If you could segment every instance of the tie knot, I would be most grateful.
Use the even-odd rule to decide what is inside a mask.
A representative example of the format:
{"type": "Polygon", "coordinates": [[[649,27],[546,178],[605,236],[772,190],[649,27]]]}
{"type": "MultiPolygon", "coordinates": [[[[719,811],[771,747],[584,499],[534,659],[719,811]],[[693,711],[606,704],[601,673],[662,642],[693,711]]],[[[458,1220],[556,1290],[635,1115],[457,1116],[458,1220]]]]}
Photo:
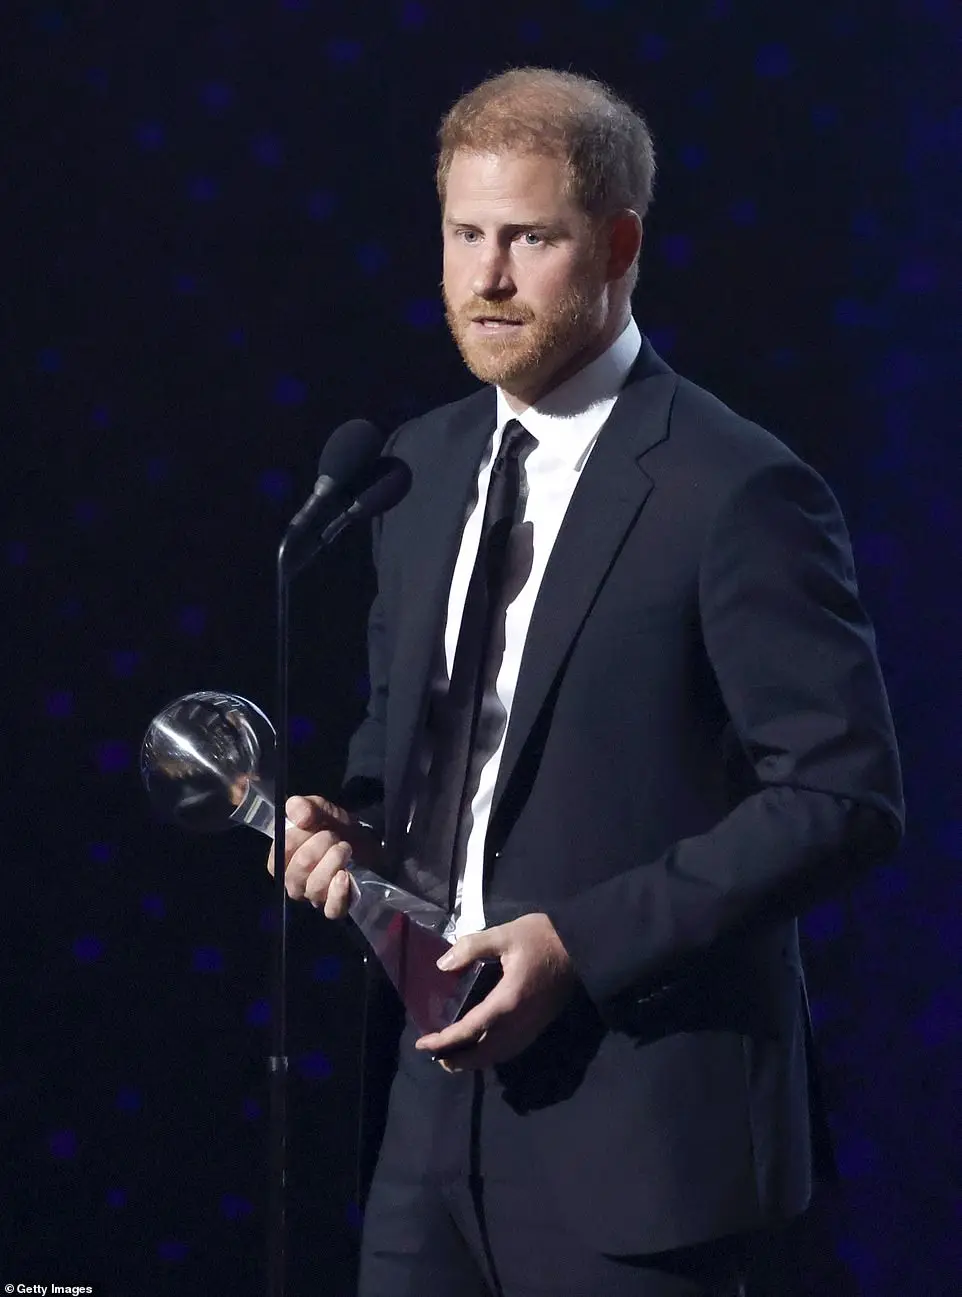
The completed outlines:
{"type": "Polygon", "coordinates": [[[523,449],[535,439],[531,435],[518,420],[512,419],[505,425],[505,429],[501,444],[494,467],[493,472],[500,473],[509,459],[517,459],[523,449]]]}

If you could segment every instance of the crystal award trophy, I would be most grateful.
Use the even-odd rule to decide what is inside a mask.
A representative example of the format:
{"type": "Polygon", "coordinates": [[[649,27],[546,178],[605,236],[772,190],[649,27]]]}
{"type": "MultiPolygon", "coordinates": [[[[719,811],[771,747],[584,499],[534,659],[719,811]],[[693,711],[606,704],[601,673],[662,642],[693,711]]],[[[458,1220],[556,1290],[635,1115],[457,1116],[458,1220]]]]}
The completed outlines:
{"type": "MultiPolygon", "coordinates": [[[[171,703],[153,719],[143,740],[140,771],[153,807],[160,818],[195,832],[217,832],[245,824],[273,839],[274,828],[273,771],[275,731],[268,717],[254,704],[237,695],[211,691],[188,694],[171,703]]],[[[438,1031],[454,1022],[463,1011],[484,965],[480,962],[461,972],[442,972],[435,962],[451,943],[444,934],[450,919],[444,910],[351,863],[348,868],[351,885],[349,915],[372,948],[415,1023],[424,1032],[438,1031]]]]}

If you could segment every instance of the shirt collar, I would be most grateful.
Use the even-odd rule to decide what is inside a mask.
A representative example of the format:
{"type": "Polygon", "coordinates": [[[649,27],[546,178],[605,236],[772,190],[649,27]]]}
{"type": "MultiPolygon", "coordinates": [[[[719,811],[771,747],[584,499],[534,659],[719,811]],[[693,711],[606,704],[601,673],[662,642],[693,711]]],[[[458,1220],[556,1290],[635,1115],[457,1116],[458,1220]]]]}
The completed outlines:
{"type": "Polygon", "coordinates": [[[641,336],[634,319],[630,317],[625,329],[603,353],[520,415],[514,415],[501,388],[497,388],[497,421],[494,445],[498,445],[508,422],[516,418],[539,443],[546,441],[556,456],[569,467],[577,468],[607,419],[641,348],[641,336]]]}

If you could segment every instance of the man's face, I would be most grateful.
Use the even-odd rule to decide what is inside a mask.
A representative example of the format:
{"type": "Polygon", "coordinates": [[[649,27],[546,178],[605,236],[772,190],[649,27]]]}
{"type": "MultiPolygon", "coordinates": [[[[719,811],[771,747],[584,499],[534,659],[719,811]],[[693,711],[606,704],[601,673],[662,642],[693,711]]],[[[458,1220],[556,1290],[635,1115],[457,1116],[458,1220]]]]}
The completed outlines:
{"type": "Polygon", "coordinates": [[[443,288],[448,324],[468,368],[481,380],[495,384],[530,403],[577,366],[577,357],[589,350],[604,328],[607,313],[606,254],[595,225],[565,192],[566,171],[563,162],[548,156],[511,153],[485,154],[457,151],[449,171],[443,215],[443,288]]]}

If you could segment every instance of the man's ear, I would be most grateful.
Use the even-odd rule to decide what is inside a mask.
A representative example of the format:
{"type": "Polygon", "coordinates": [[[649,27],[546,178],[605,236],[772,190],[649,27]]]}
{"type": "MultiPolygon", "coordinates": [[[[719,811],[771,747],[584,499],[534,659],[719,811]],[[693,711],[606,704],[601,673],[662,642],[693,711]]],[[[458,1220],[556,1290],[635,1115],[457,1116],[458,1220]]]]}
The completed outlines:
{"type": "Polygon", "coordinates": [[[638,256],[643,242],[643,228],[641,218],[632,210],[626,210],[611,218],[609,226],[609,253],[607,269],[607,278],[609,282],[624,278],[638,256]]]}

